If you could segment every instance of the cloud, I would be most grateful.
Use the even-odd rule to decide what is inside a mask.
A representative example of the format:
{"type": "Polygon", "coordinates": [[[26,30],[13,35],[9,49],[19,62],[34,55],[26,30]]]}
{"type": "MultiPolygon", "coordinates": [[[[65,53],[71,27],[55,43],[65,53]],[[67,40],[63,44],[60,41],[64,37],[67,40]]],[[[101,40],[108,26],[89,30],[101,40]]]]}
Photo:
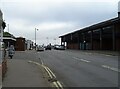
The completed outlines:
{"type": "Polygon", "coordinates": [[[48,30],[46,31],[51,30],[49,31],[56,29],[57,30],[58,29],[62,29],[66,27],[72,27],[74,25],[72,23],[62,22],[50,22],[52,23],[48,22],[50,23],[42,23],[38,25],[38,28],[41,30],[48,30]]]}
{"type": "MultiPolygon", "coordinates": [[[[16,36],[22,36],[32,40],[34,40],[34,36],[35,28],[37,28],[40,30],[37,32],[38,38],[38,43],[42,43],[45,42],[46,38],[47,37],[52,38],[50,39],[56,38],[60,35],[88,26],[105,20],[113,18],[117,16],[117,5],[119,0],[76,0],[3,0],[5,1],[2,0],[2,4],[1,7],[3,11],[4,15],[4,18],[7,24],[8,22],[10,27],[10,32],[12,33],[16,36]]],[[[7,27],[6,30],[7,32],[7,27]]]]}

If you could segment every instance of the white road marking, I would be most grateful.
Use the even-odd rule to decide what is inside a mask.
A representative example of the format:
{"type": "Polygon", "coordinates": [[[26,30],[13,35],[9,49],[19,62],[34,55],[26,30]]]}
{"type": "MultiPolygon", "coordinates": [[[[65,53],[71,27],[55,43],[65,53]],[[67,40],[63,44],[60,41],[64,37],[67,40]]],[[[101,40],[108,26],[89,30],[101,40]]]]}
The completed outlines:
{"type": "Polygon", "coordinates": [[[84,59],[76,58],[78,57],[73,57],[74,59],[84,62],[89,63],[90,61],[84,59]]]}
{"type": "Polygon", "coordinates": [[[108,55],[104,55],[107,56],[112,56],[110,55],[106,54],[108,55]]]}
{"type": "MultiPolygon", "coordinates": [[[[113,71],[120,72],[120,69],[112,67],[106,65],[102,65],[102,67],[113,71]]],[[[84,60],[86,59],[82,59],[75,57],[73,57],[74,59],[84,62],[88,63],[92,61],[84,60]]]]}
{"type": "Polygon", "coordinates": [[[84,54],[90,54],[91,55],[93,53],[87,53],[87,52],[84,54]]]}
{"type": "Polygon", "coordinates": [[[102,65],[103,68],[105,68],[109,69],[113,71],[120,72],[120,69],[112,67],[106,65],[102,65]]]}
{"type": "Polygon", "coordinates": [[[42,66],[44,64],[42,60],[41,61],[42,66]]]}

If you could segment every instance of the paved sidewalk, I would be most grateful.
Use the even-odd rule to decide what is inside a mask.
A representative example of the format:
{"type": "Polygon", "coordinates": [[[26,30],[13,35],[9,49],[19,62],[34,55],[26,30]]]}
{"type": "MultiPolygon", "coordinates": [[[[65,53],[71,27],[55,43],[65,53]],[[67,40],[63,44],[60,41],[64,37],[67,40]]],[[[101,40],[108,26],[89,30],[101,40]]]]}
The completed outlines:
{"type": "Polygon", "coordinates": [[[41,68],[36,65],[29,63],[28,64],[28,60],[21,60],[13,59],[9,59],[8,62],[8,69],[5,77],[3,81],[2,87],[49,87],[49,85],[45,78],[44,79],[43,74],[41,68]]]}

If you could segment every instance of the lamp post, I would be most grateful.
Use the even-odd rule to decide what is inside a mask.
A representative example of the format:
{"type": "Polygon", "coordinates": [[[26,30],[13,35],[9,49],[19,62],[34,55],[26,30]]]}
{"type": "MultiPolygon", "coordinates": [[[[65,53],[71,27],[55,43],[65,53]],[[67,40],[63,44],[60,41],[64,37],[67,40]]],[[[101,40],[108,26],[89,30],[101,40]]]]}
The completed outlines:
{"type": "Polygon", "coordinates": [[[7,24],[8,26],[8,33],[9,31],[9,24],[7,24]]]}
{"type": "Polygon", "coordinates": [[[35,28],[35,51],[36,49],[36,31],[37,31],[39,30],[35,28]]]}
{"type": "Polygon", "coordinates": [[[49,43],[49,37],[46,37],[47,41],[47,46],[49,43]]]}
{"type": "Polygon", "coordinates": [[[54,43],[56,46],[56,38],[54,38],[55,43],[54,43]]]}

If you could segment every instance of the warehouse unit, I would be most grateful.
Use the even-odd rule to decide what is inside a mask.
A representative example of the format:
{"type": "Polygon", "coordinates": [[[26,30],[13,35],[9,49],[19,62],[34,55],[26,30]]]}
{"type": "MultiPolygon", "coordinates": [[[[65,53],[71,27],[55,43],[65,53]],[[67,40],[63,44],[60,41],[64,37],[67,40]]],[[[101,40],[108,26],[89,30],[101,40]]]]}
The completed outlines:
{"type": "Polygon", "coordinates": [[[73,49],[88,50],[116,50],[116,51],[120,50],[120,45],[119,47],[120,43],[120,18],[118,17],[116,18],[114,18],[100,23],[87,27],[71,33],[64,35],[60,36],[61,40],[61,45],[64,45],[65,43],[68,45],[66,45],[68,49],[73,49]]]}
{"type": "Polygon", "coordinates": [[[19,38],[16,38],[15,49],[17,51],[25,51],[25,38],[21,37],[17,37],[19,38]]]}

